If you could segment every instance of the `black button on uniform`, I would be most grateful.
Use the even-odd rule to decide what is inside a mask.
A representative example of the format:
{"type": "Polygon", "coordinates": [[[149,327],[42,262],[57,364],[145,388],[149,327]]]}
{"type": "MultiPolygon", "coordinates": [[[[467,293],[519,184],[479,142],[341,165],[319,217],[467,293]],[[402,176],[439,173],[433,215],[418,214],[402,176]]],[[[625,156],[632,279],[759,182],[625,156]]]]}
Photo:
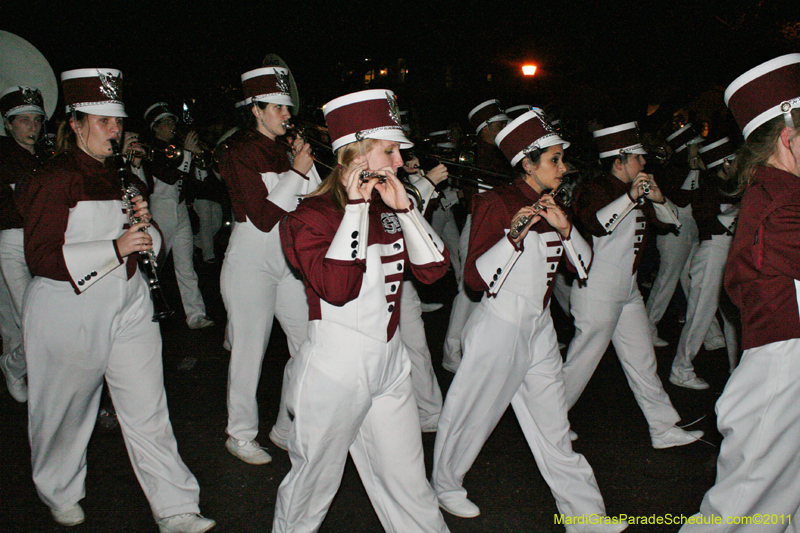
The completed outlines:
{"type": "Polygon", "coordinates": [[[358,235],[359,232],[357,231],[353,231],[351,235],[351,236],[354,240],[358,235]]]}

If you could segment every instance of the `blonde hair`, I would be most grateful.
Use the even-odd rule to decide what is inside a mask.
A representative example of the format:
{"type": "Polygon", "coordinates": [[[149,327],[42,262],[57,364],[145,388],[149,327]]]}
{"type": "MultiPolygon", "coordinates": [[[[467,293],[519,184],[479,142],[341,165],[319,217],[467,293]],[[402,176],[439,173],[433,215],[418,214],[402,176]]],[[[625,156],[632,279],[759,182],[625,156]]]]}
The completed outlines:
{"type": "MultiPolygon", "coordinates": [[[[778,140],[786,125],[782,114],[758,127],[749,135],[747,140],[738,150],[736,156],[736,170],[734,177],[735,189],[732,194],[740,197],[752,184],[754,180],[754,173],[757,166],[766,166],[769,159],[776,151],[778,140]]],[[[800,125],[800,109],[793,109],[791,113],[792,119],[796,125],[800,125]]],[[[800,134],[800,126],[796,126],[795,135],[800,134]]]]}
{"type": "Polygon", "coordinates": [[[342,181],[343,175],[343,171],[352,163],[355,158],[368,152],[379,142],[375,139],[366,139],[344,145],[337,150],[337,164],[330,173],[314,191],[306,197],[312,197],[319,196],[331,192],[334,204],[338,210],[344,212],[348,199],[346,190],[342,181]]]}

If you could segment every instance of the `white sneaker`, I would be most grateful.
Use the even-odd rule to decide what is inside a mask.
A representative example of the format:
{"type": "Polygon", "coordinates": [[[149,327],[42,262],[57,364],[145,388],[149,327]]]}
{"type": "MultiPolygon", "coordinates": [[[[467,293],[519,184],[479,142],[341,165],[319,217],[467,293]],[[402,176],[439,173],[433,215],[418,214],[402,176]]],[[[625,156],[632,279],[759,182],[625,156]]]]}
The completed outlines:
{"type": "Polygon", "coordinates": [[[662,434],[650,436],[652,445],[655,449],[662,449],[679,446],[687,445],[697,441],[704,435],[704,432],[699,430],[687,431],[675,426],[674,426],[662,434]]]}
{"type": "Polygon", "coordinates": [[[9,393],[18,403],[25,403],[28,399],[28,389],[26,376],[19,378],[14,377],[8,365],[10,354],[7,354],[0,357],[0,369],[4,375],[9,393]]]}
{"type": "Polygon", "coordinates": [[[569,430],[569,437],[572,442],[579,440],[577,439],[579,438],[577,433],[572,430],[569,430]]]}
{"type": "Polygon", "coordinates": [[[696,376],[688,379],[682,379],[675,374],[671,373],[669,377],[669,382],[677,386],[695,390],[704,390],[709,388],[711,386],[704,380],[696,376]]]}
{"type": "Polygon", "coordinates": [[[430,312],[436,311],[442,308],[444,304],[440,303],[422,303],[421,306],[421,312],[425,313],[430,312]]]}
{"type": "Polygon", "coordinates": [[[459,364],[456,364],[447,362],[443,362],[441,367],[449,372],[456,374],[457,370],[458,370],[459,364]]]}
{"type": "Polygon", "coordinates": [[[78,503],[66,508],[51,508],[50,511],[52,516],[57,523],[63,526],[69,527],[81,524],[85,521],[85,515],[80,505],[78,503]]]}
{"type": "Polygon", "coordinates": [[[275,426],[273,426],[269,434],[269,438],[271,442],[284,451],[288,451],[288,437],[284,437],[279,434],[275,426]]]}
{"type": "Polygon", "coordinates": [[[713,351],[727,347],[724,336],[719,336],[709,340],[704,341],[704,349],[708,351],[713,351]]]}
{"type": "Polygon", "coordinates": [[[445,502],[439,499],[439,506],[452,515],[463,518],[473,518],[480,515],[480,511],[477,505],[476,505],[467,498],[465,496],[464,498],[449,502],[445,502]]]}
{"type": "Polygon", "coordinates": [[[157,521],[160,533],[204,533],[212,529],[216,525],[215,521],[201,516],[195,513],[185,513],[164,518],[157,521]]]}
{"type": "MultiPolygon", "coordinates": [[[[626,529],[629,524],[624,520],[620,520],[616,522],[602,522],[595,524],[576,524],[566,525],[566,533],[618,533],[626,529]]],[[[593,518],[601,518],[596,516],[593,518]]]]}
{"type": "Polygon", "coordinates": [[[244,462],[255,465],[260,465],[269,463],[272,459],[270,455],[255,441],[242,441],[229,437],[226,442],[226,448],[230,453],[244,462]]]}
{"type": "Polygon", "coordinates": [[[190,329],[201,329],[213,326],[215,325],[214,321],[208,317],[204,315],[196,315],[187,319],[187,324],[190,329]]]}
{"type": "Polygon", "coordinates": [[[653,346],[657,348],[660,348],[669,346],[669,342],[657,336],[653,336],[653,346]]]}

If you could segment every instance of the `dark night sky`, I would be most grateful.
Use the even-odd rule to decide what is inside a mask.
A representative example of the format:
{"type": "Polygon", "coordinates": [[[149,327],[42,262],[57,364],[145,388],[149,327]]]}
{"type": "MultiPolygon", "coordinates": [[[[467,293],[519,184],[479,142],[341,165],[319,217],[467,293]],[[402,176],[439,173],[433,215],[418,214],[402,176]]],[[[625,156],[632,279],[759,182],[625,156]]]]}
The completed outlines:
{"type": "Polygon", "coordinates": [[[128,109],[133,117],[157,99],[198,98],[198,107],[228,109],[240,96],[239,74],[259,66],[266,53],[277,53],[291,66],[304,102],[320,105],[331,98],[358,88],[341,83],[342,73],[368,58],[378,61],[405,58],[410,72],[406,86],[392,87],[402,99],[405,95],[428,113],[448,104],[444,117],[464,117],[471,106],[493,96],[510,105],[521,103],[542,105],[553,100],[566,107],[615,108],[629,114],[640,114],[647,102],[679,101],[713,86],[723,87],[740,73],[759,62],[784,53],[800,51],[800,14],[795,0],[778,2],[743,0],[736,2],[671,0],[599,2],[457,2],[450,0],[419,2],[264,1],[152,2],[100,2],[35,0],[1,8],[3,28],[28,40],[46,56],[58,76],[62,70],[95,66],[119,68],[125,74],[128,109]],[[525,59],[539,64],[541,77],[524,81],[515,72],[525,59]],[[453,89],[445,92],[436,79],[449,64],[457,73],[453,89]],[[493,84],[484,83],[486,71],[494,73],[493,84]]]}

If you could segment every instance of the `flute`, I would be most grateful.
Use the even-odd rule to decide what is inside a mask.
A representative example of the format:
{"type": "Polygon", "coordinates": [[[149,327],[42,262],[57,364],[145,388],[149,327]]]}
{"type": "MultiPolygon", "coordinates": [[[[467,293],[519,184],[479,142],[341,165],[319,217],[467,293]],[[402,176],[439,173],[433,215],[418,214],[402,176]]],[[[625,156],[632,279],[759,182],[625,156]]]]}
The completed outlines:
{"type": "MultiPolygon", "coordinates": [[[[512,225],[508,236],[513,239],[517,239],[533,217],[546,207],[538,200],[533,206],[534,213],[533,214],[520,217],[516,223],[512,225]]],[[[562,179],[558,187],[551,191],[551,195],[554,199],[561,192],[566,185],[567,181],[562,179]]]]}

